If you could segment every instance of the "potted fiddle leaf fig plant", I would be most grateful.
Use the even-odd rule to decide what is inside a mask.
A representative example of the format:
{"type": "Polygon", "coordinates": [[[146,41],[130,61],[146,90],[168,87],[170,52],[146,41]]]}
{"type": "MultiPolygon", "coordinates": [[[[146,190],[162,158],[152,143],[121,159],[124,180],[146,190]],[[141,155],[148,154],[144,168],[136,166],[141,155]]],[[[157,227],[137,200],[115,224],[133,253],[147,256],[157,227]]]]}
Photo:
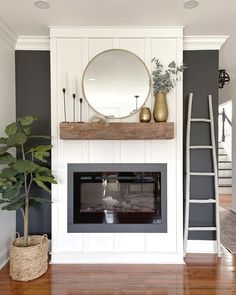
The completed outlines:
{"type": "Polygon", "coordinates": [[[17,210],[21,211],[24,224],[24,235],[21,237],[18,236],[12,243],[10,250],[10,275],[14,280],[27,281],[37,278],[46,272],[48,265],[48,240],[46,235],[40,236],[36,235],[32,236],[28,235],[29,223],[29,208],[38,203],[50,202],[49,198],[42,197],[34,194],[32,188],[35,185],[41,188],[50,194],[49,184],[56,184],[55,179],[50,169],[46,167],[47,159],[50,155],[51,145],[34,145],[34,138],[39,137],[39,138],[47,136],[40,136],[32,135],[31,130],[32,124],[38,119],[30,115],[18,118],[5,128],[6,137],[0,139],[0,164],[4,165],[0,173],[0,192],[2,195],[0,202],[2,210],[17,210]],[[18,156],[14,156],[14,148],[18,149],[18,156]]]}
{"type": "Polygon", "coordinates": [[[184,65],[177,66],[175,62],[175,61],[170,62],[166,69],[165,70],[163,66],[158,59],[154,57],[151,62],[155,64],[155,68],[152,72],[153,84],[153,93],[155,97],[155,101],[153,113],[154,120],[157,122],[163,122],[167,121],[168,115],[168,108],[166,98],[166,94],[168,94],[174,87],[176,83],[179,79],[179,73],[183,72],[185,68],[184,65]]]}

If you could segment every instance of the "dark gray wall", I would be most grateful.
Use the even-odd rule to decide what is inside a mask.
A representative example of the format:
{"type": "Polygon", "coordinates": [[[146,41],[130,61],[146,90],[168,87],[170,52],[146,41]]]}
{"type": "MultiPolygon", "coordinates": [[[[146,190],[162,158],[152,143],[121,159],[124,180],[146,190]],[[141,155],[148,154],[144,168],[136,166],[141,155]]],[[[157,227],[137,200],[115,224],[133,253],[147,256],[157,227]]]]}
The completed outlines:
{"type": "MultiPolygon", "coordinates": [[[[28,114],[36,115],[40,118],[34,133],[42,134],[50,134],[50,53],[46,51],[16,51],[16,100],[17,116],[28,114]]],[[[197,117],[205,117],[209,116],[208,112],[207,95],[212,93],[216,129],[217,131],[218,107],[218,51],[184,51],[184,62],[187,67],[184,73],[184,147],[185,145],[185,137],[188,96],[190,92],[194,92],[193,115],[197,117]]],[[[50,205],[42,205],[30,211],[30,233],[51,233],[51,210],[50,205]]],[[[212,204],[206,205],[203,210],[199,205],[192,205],[191,218],[191,224],[197,225],[206,224],[212,225],[214,218],[214,209],[212,204]]],[[[207,177],[199,177],[193,179],[191,191],[194,196],[212,196],[214,192],[212,179],[207,177]]],[[[212,169],[211,158],[209,151],[194,151],[192,154],[192,169],[196,171],[207,171],[212,169]]],[[[209,144],[209,127],[205,124],[198,124],[192,128],[192,144],[209,144]]],[[[191,233],[190,239],[214,239],[214,234],[206,232],[204,233],[191,233]]],[[[22,220],[19,212],[17,215],[17,231],[22,232],[22,220]]],[[[39,194],[45,194],[42,190],[35,188],[39,194]]]]}
{"type": "MultiPolygon", "coordinates": [[[[218,60],[219,56],[217,51],[184,51],[184,62],[187,68],[184,72],[184,130],[184,160],[185,157],[187,109],[188,105],[188,97],[190,92],[193,92],[193,107],[192,111],[193,117],[209,118],[208,107],[208,95],[211,94],[213,99],[213,107],[215,123],[215,128],[216,142],[218,142],[218,91],[218,68],[219,70],[218,60]]],[[[192,204],[190,207],[190,225],[208,225],[212,227],[214,218],[214,204],[201,205],[197,204],[192,204]]],[[[195,176],[191,178],[191,195],[194,197],[214,197],[214,188],[213,177],[203,177],[195,176]]],[[[208,150],[197,150],[191,152],[191,171],[203,171],[201,172],[213,171],[211,152],[208,150]]],[[[210,145],[210,124],[206,123],[193,123],[191,131],[191,144],[196,145],[210,145]]],[[[212,232],[192,232],[190,235],[190,239],[215,239],[215,234],[212,232]]]]}
{"type": "MultiPolygon", "coordinates": [[[[33,134],[50,135],[51,131],[50,112],[50,51],[16,51],[15,57],[16,63],[16,111],[17,117],[23,116],[28,114],[37,116],[39,118],[33,128],[33,134]]],[[[29,232],[32,234],[41,234],[46,233],[50,235],[51,231],[51,208],[50,204],[44,204],[30,209],[30,221],[29,232]]],[[[17,211],[17,231],[22,233],[23,229],[23,225],[21,213],[17,211]]],[[[43,190],[37,187],[33,188],[35,194],[42,196],[46,194],[43,190]]],[[[50,140],[37,140],[33,143],[38,144],[50,144],[50,140]]],[[[50,167],[50,161],[46,164],[50,167]]]]}

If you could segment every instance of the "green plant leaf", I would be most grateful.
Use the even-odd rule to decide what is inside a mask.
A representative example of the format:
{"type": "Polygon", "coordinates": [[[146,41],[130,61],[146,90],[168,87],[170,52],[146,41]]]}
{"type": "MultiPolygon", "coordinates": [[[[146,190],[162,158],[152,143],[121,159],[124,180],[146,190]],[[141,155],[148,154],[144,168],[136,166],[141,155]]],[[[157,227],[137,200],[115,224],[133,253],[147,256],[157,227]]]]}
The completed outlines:
{"type": "Polygon", "coordinates": [[[7,138],[5,138],[1,137],[0,140],[0,144],[6,144],[7,142],[7,138]]]}
{"type": "Polygon", "coordinates": [[[38,175],[33,179],[36,181],[38,181],[50,183],[57,184],[57,183],[53,176],[44,176],[38,175]]]}
{"type": "Polygon", "coordinates": [[[8,203],[8,200],[6,200],[0,199],[0,204],[8,203]]]}
{"type": "Polygon", "coordinates": [[[9,146],[12,146],[24,144],[26,142],[27,138],[23,132],[18,132],[15,134],[10,136],[7,142],[9,146]]]}
{"type": "Polygon", "coordinates": [[[51,136],[41,135],[32,135],[27,137],[32,138],[38,138],[51,139],[51,136]]]}
{"type": "Polygon", "coordinates": [[[51,191],[42,181],[38,180],[35,178],[34,177],[34,182],[40,187],[49,193],[51,193],[51,191]]]}
{"type": "Polygon", "coordinates": [[[21,184],[20,186],[18,185],[13,185],[15,186],[10,186],[2,195],[3,199],[6,199],[11,200],[15,199],[19,196],[21,188],[21,184]]]}
{"type": "Polygon", "coordinates": [[[27,160],[16,160],[13,165],[13,168],[19,172],[24,173],[29,173],[35,171],[38,167],[38,165],[31,161],[27,160]]]}
{"type": "Polygon", "coordinates": [[[34,200],[39,203],[46,203],[44,202],[52,203],[52,201],[50,199],[38,197],[30,197],[30,200],[34,200]]]}
{"type": "Polygon", "coordinates": [[[4,154],[9,148],[9,146],[4,146],[0,147],[0,155],[4,154]]]}
{"type": "Polygon", "coordinates": [[[8,178],[16,176],[18,174],[18,170],[17,172],[14,168],[4,168],[1,173],[0,176],[2,177],[6,177],[8,178]]]}
{"type": "Polygon", "coordinates": [[[35,173],[38,177],[38,175],[40,176],[42,175],[51,176],[51,170],[49,168],[41,166],[39,166],[37,170],[36,169],[35,173]]]}
{"type": "Polygon", "coordinates": [[[9,205],[4,206],[0,209],[5,210],[6,210],[10,211],[19,209],[20,208],[24,205],[24,202],[22,201],[17,201],[15,202],[7,204],[9,205]]]}
{"type": "Polygon", "coordinates": [[[17,132],[18,128],[17,129],[17,125],[14,121],[14,123],[12,123],[6,127],[5,131],[6,135],[10,136],[15,134],[17,132]]]}
{"type": "Polygon", "coordinates": [[[28,126],[32,124],[36,119],[37,121],[37,117],[35,116],[34,116],[26,115],[28,116],[20,117],[19,120],[22,126],[28,126]]]}
{"type": "Polygon", "coordinates": [[[16,158],[12,156],[12,155],[8,153],[3,153],[5,154],[0,155],[0,164],[6,165],[4,164],[10,164],[16,161],[16,158]]]}

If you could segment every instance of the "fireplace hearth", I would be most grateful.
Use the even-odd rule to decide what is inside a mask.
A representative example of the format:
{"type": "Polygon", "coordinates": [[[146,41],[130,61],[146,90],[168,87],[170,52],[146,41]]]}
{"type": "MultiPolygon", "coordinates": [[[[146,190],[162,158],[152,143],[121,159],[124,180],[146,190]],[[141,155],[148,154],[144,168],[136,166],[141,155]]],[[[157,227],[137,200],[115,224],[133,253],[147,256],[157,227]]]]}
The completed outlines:
{"type": "Polygon", "coordinates": [[[68,232],[167,232],[167,187],[167,164],[68,164],[68,232]]]}

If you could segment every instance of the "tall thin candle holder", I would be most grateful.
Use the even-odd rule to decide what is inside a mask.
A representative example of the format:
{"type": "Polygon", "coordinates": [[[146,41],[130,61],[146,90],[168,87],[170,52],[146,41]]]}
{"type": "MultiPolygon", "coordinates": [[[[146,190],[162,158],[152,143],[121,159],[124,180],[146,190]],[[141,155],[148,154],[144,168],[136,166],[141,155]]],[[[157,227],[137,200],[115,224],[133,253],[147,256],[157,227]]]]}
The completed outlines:
{"type": "Polygon", "coordinates": [[[76,119],[75,116],[76,118],[75,111],[76,113],[75,109],[76,105],[75,106],[76,102],[76,95],[74,92],[73,97],[73,121],[74,123],[76,119]]]}
{"type": "Polygon", "coordinates": [[[63,88],[62,90],[63,94],[64,106],[64,120],[65,118],[64,122],[67,122],[66,113],[66,88],[63,88]]]}

